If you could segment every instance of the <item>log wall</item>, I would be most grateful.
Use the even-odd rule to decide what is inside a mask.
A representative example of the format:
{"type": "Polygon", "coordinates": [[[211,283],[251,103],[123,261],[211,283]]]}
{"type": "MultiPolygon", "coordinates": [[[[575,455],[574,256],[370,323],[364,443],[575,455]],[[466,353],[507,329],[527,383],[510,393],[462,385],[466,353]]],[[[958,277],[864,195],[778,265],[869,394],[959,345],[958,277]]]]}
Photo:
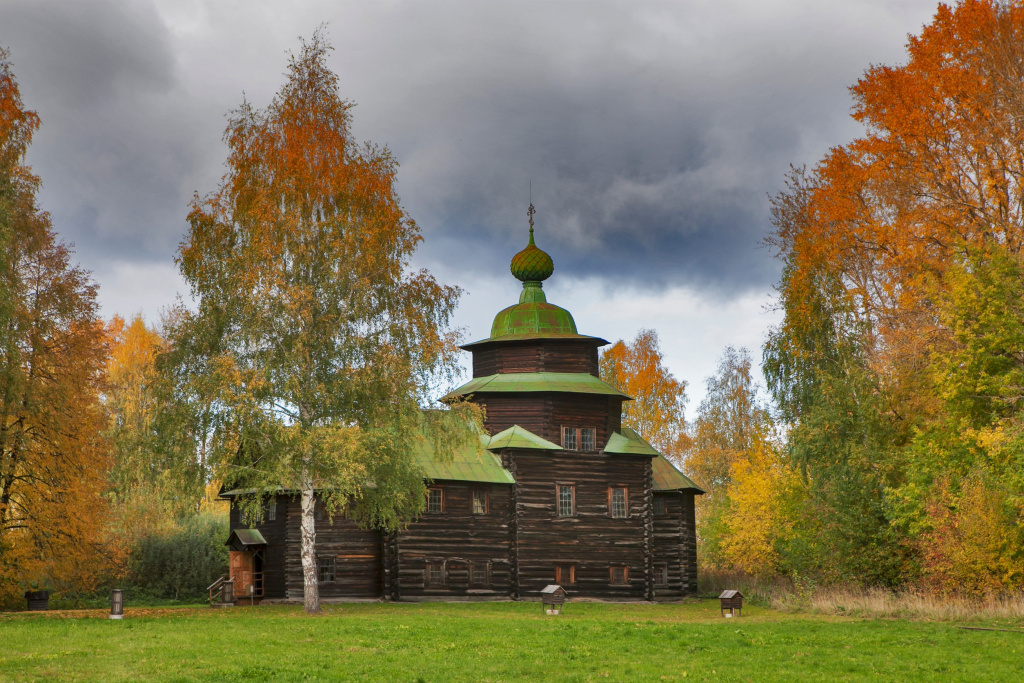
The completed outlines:
{"type": "Polygon", "coordinates": [[[538,372],[585,373],[599,377],[597,341],[560,341],[544,340],[528,342],[511,342],[473,350],[473,377],[482,377],[496,374],[538,372]]]}
{"type": "Polygon", "coordinates": [[[411,600],[438,599],[506,599],[510,591],[512,571],[509,520],[512,485],[471,484],[466,482],[441,481],[432,483],[444,491],[444,510],[440,513],[425,513],[393,537],[394,550],[391,556],[389,595],[394,599],[411,600]],[[487,491],[488,509],[485,515],[473,515],[471,507],[472,493],[475,489],[487,491]],[[443,569],[443,585],[427,585],[427,563],[441,564],[443,569]],[[470,571],[473,564],[486,566],[487,578],[484,582],[471,581],[470,571]]]}
{"type": "Polygon", "coordinates": [[[575,565],[575,585],[564,586],[569,594],[608,599],[646,599],[649,559],[645,554],[645,528],[650,512],[644,485],[645,471],[649,469],[650,458],[566,452],[554,452],[538,455],[525,452],[508,452],[505,457],[514,459],[517,479],[518,565],[519,591],[524,598],[538,598],[543,587],[554,582],[556,564],[575,565]],[[556,484],[569,484],[575,486],[576,514],[567,518],[557,514],[556,484]],[[611,486],[628,488],[628,518],[615,520],[610,514],[609,490],[611,486]],[[612,565],[629,567],[627,585],[611,585],[610,569],[612,565]]]}
{"type": "MultiPolygon", "coordinates": [[[[379,531],[360,528],[354,521],[336,516],[332,521],[325,514],[315,522],[316,534],[315,550],[317,558],[334,556],[337,578],[332,582],[320,582],[319,587],[320,599],[343,598],[358,598],[369,599],[381,597],[383,589],[382,537],[379,531]]],[[[285,592],[287,599],[302,600],[304,583],[301,563],[300,500],[298,496],[291,496],[287,501],[287,515],[285,549],[285,592]]]]}
{"type": "Polygon", "coordinates": [[[561,444],[561,426],[596,428],[596,449],[602,449],[612,433],[621,429],[621,398],[613,396],[578,394],[561,394],[550,392],[516,394],[482,393],[474,395],[474,400],[485,409],[485,427],[490,434],[495,434],[514,425],[518,425],[556,444],[561,444]]]}
{"type": "Polygon", "coordinates": [[[693,493],[675,491],[673,492],[659,492],[652,494],[665,501],[665,515],[653,515],[653,546],[652,559],[656,577],[661,566],[667,568],[668,580],[667,584],[653,586],[653,600],[672,600],[696,594],[696,550],[693,532],[693,493]]]}

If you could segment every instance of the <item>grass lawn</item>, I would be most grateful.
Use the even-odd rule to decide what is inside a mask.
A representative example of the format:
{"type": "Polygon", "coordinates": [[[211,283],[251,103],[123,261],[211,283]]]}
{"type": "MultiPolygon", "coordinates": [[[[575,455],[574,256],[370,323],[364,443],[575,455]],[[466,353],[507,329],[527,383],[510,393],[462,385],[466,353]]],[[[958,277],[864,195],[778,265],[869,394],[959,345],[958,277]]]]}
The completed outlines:
{"type": "MultiPolygon", "coordinates": [[[[323,615],[309,618],[297,607],[127,609],[124,621],[109,621],[101,611],[0,615],[0,680],[60,679],[65,680],[271,680],[286,679],[417,681],[595,680],[746,681],[782,680],[1015,681],[1024,677],[1024,633],[961,630],[951,623],[785,614],[749,605],[740,619],[721,619],[715,600],[681,605],[624,605],[570,603],[562,616],[546,617],[537,603],[429,604],[351,604],[327,606],[323,615]]],[[[1020,624],[971,622],[972,626],[1019,628],[1020,624]]]]}

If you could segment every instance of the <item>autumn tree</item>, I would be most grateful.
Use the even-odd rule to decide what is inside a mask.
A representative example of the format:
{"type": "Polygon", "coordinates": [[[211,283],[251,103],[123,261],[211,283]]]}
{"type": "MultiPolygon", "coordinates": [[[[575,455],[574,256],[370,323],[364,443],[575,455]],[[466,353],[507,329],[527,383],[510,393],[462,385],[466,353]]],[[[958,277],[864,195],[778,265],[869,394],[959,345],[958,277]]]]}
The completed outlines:
{"type": "Polygon", "coordinates": [[[39,180],[24,163],[25,153],[40,122],[35,113],[24,108],[6,51],[0,50],[0,602],[9,602],[24,585],[47,584],[60,589],[89,589],[102,563],[100,540],[105,510],[103,494],[108,459],[103,439],[104,415],[99,400],[106,352],[102,326],[97,316],[96,289],[86,272],[72,264],[70,250],[56,239],[48,215],[35,204],[39,180]]]}
{"type": "MultiPolygon", "coordinates": [[[[192,203],[189,232],[176,260],[198,306],[194,313],[181,309],[170,333],[168,358],[177,360],[182,394],[210,396],[214,412],[212,445],[224,464],[220,470],[227,485],[272,492],[280,485],[301,495],[301,558],[307,612],[319,611],[315,541],[314,495],[321,500],[329,516],[343,514],[383,528],[393,528],[423,508],[425,491],[423,475],[410,456],[425,429],[444,451],[448,439],[466,438],[465,418],[456,411],[424,411],[428,379],[455,372],[455,334],[445,331],[460,291],[437,283],[427,271],[409,272],[409,259],[421,237],[418,228],[401,207],[394,186],[397,165],[389,151],[369,144],[358,146],[351,136],[351,104],[339,97],[337,76],[327,68],[328,43],[319,31],[289,60],[287,81],[266,109],[256,109],[247,101],[231,113],[225,137],[229,150],[227,172],[217,193],[192,203]]],[[[258,515],[255,500],[248,510],[258,515]]]]}
{"type": "Polygon", "coordinates": [[[599,363],[602,378],[636,399],[623,404],[623,423],[639,432],[660,452],[671,458],[678,459],[687,443],[685,416],[686,382],[675,378],[664,365],[657,332],[645,329],[640,331],[631,344],[620,340],[602,352],[599,363]]]}
{"type": "MultiPolygon", "coordinates": [[[[779,288],[784,319],[765,345],[765,366],[769,387],[789,425],[789,458],[800,467],[824,528],[816,533],[817,563],[835,577],[875,583],[901,583],[922,569],[923,538],[934,530],[934,493],[961,480],[980,481],[1010,502],[1023,490],[998,473],[1015,469],[1020,322],[1016,285],[1005,275],[1020,263],[1024,221],[1024,147],[1021,142],[1024,119],[1024,6],[1019,2],[964,0],[954,6],[940,5],[932,22],[908,42],[905,65],[871,67],[852,89],[855,118],[866,126],[863,136],[833,149],[809,172],[794,172],[789,187],[774,200],[775,233],[770,239],[785,264],[779,288]]],[[[986,494],[963,494],[984,510],[986,494]]]]}

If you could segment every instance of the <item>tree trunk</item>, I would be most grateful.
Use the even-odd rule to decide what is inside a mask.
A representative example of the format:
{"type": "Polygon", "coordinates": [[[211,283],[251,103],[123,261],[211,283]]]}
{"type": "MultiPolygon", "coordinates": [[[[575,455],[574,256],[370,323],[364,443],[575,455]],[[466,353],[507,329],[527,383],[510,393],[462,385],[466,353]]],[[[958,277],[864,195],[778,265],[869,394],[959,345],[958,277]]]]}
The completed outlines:
{"type": "Polygon", "coordinates": [[[318,570],[315,552],[315,520],[314,511],[315,503],[313,483],[307,468],[303,467],[301,478],[301,518],[300,522],[301,538],[301,548],[300,552],[304,583],[304,608],[307,613],[311,614],[320,613],[320,606],[318,584],[318,570]]]}

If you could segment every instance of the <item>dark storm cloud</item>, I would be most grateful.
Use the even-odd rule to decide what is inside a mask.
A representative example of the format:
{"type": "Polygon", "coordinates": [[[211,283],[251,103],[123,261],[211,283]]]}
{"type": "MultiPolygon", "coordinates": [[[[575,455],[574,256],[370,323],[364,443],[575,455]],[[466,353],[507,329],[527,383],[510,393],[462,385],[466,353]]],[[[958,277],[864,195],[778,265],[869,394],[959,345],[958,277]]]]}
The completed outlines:
{"type": "Polygon", "coordinates": [[[178,236],[187,195],[178,187],[196,158],[179,126],[181,105],[172,96],[177,84],[174,49],[170,36],[153,7],[144,3],[77,0],[62,2],[6,2],[0,5],[0,43],[8,47],[26,106],[37,109],[43,124],[29,152],[29,162],[42,176],[41,206],[51,212],[54,224],[64,240],[75,243],[80,258],[95,270],[111,259],[166,259],[178,236]]]}
{"type": "MultiPolygon", "coordinates": [[[[530,2],[264,3],[189,0],[28,2],[0,2],[0,43],[9,47],[25,100],[44,120],[29,157],[45,182],[41,202],[64,239],[76,242],[80,258],[105,286],[124,287],[146,265],[162,264],[166,288],[174,287],[171,258],[184,233],[188,199],[215,189],[227,150],[220,141],[225,113],[247,97],[264,107],[282,83],[287,53],[324,21],[336,49],[331,58],[345,97],[354,99],[356,136],[389,146],[401,163],[398,192],[426,235],[416,263],[460,272],[464,287],[486,274],[506,272],[509,257],[525,244],[529,183],[537,213],[538,243],[554,255],[557,273],[656,290],[682,285],[726,297],[769,288],[778,266],[758,243],[769,229],[767,195],[778,191],[789,163],[814,163],[826,149],[855,135],[846,90],[870,63],[899,61],[906,32],[916,32],[934,10],[932,0],[826,3],[795,0],[644,3],[602,2],[530,2]],[[115,278],[106,274],[114,261],[124,266],[115,278]]],[[[169,302],[143,300],[147,311],[169,302]]]]}

